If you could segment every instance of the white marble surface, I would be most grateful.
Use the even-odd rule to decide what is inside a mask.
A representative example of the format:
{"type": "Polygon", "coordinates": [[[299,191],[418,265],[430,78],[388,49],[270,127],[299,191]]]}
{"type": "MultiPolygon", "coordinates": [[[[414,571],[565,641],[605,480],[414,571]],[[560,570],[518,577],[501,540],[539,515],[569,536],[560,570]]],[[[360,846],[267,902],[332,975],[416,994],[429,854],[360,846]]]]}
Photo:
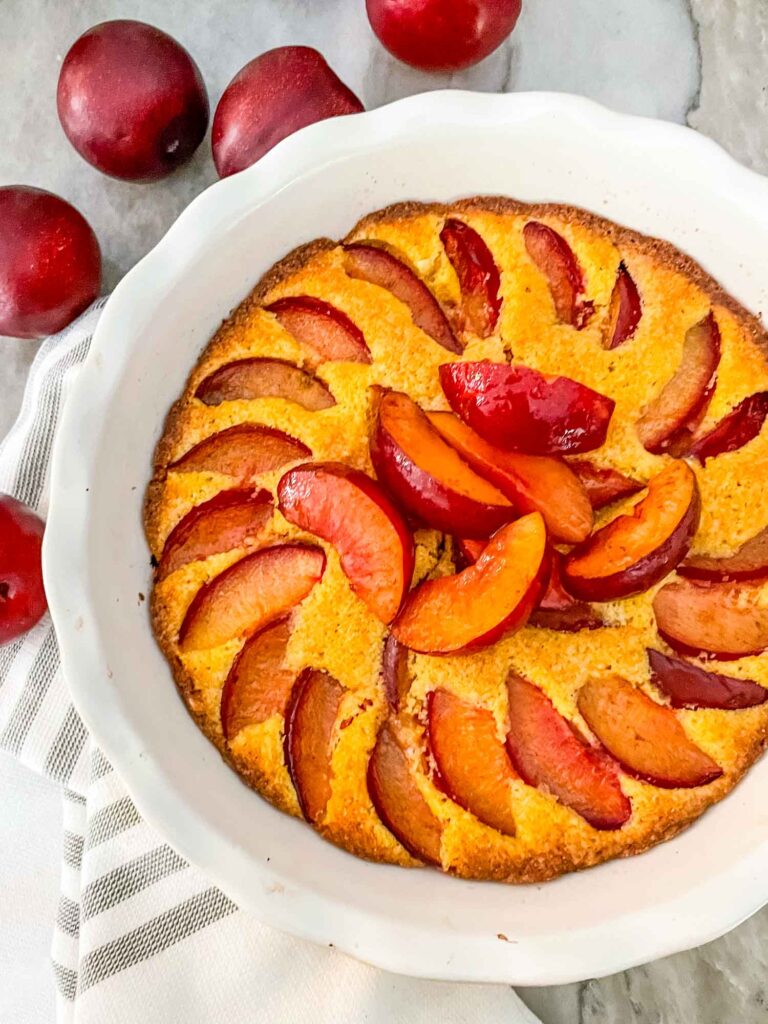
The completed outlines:
{"type": "MultiPolygon", "coordinates": [[[[213,106],[230,77],[248,59],[273,46],[288,43],[315,44],[369,108],[412,93],[446,85],[492,91],[547,89],[582,93],[614,108],[691,124],[722,143],[744,162],[768,172],[768,2],[764,0],[523,0],[525,10],[511,40],[479,66],[456,76],[424,75],[398,64],[378,46],[367,25],[363,0],[80,0],[0,0],[0,184],[19,182],[54,189],[81,207],[100,237],[106,260],[106,287],[110,287],[163,233],[191,198],[215,178],[207,140],[190,165],[165,182],[148,187],[110,181],[84,163],[67,144],[55,117],[55,87],[60,61],[74,37],[95,22],[116,16],[148,20],[174,34],[190,49],[203,70],[213,106]]],[[[602,980],[557,988],[524,990],[522,994],[546,1024],[756,1024],[768,1021],[765,974],[768,943],[768,909],[728,936],[701,949],[602,980]]],[[[48,909],[42,909],[33,928],[27,913],[28,944],[0,943],[0,973],[14,979],[13,1002],[0,1005],[0,1019],[14,1021],[16,1007],[41,1007],[23,1019],[47,1020],[51,979],[39,952],[47,943],[48,909]]],[[[52,841],[50,794],[32,793],[27,780],[0,772],[0,849],[19,840],[19,785],[30,802],[28,835],[40,837],[38,869],[45,879],[55,878],[59,848],[52,841]]],[[[35,344],[0,339],[0,436],[14,417],[35,344]]],[[[23,879],[12,880],[0,872],[0,919],[5,924],[24,904],[23,879]]]]}

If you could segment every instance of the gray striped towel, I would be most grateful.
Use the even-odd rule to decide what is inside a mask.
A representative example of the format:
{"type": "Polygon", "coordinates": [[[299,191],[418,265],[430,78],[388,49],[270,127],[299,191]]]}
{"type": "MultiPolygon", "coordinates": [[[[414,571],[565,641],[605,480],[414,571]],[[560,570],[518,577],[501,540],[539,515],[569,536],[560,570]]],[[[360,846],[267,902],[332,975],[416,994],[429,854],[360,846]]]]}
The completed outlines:
{"type": "MultiPolygon", "coordinates": [[[[535,1024],[536,1020],[509,986],[456,985],[397,977],[361,964],[334,951],[297,940],[263,926],[238,908],[209,880],[171,849],[143,820],[104,754],[91,741],[71,701],[60,668],[56,638],[48,615],[27,636],[0,649],[0,747],[63,786],[64,824],[61,892],[53,940],[53,964],[59,1021],[82,1024],[243,1022],[247,1024],[359,1024],[419,1024],[439,1020],[447,1024],[497,1021],[506,1024],[535,1024]]],[[[103,300],[68,329],[44,342],[31,370],[19,419],[0,448],[0,491],[12,494],[46,516],[48,505],[48,467],[55,430],[69,382],[86,355],[103,300]]]]}

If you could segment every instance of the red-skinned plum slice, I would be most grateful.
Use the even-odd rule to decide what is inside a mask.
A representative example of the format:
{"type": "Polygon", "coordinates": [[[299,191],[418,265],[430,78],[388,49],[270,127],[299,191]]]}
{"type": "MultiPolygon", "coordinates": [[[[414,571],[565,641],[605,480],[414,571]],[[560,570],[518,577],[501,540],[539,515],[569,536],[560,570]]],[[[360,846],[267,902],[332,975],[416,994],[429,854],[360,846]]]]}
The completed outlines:
{"type": "Polygon", "coordinates": [[[513,504],[520,514],[537,511],[543,515],[547,528],[553,539],[567,543],[577,543],[589,536],[593,523],[592,509],[585,489],[567,464],[560,458],[503,451],[485,441],[451,412],[428,413],[429,420],[442,436],[477,473],[496,486],[513,504]]]}
{"type": "Polygon", "coordinates": [[[768,647],[768,608],[757,605],[756,593],[739,584],[701,584],[688,579],[663,586],[655,595],[653,606],[659,634],[677,652],[688,655],[708,657],[720,660],[733,660],[760,653],[768,647]]]}
{"type": "Polygon", "coordinates": [[[373,614],[387,624],[394,618],[410,585],[414,564],[414,548],[412,536],[401,515],[378,484],[365,474],[340,463],[306,463],[289,471],[281,479],[278,486],[279,509],[288,521],[332,544],[338,552],[342,569],[348,578],[352,588],[373,614]]]}
{"type": "Polygon", "coordinates": [[[465,319],[474,333],[484,338],[492,334],[497,324],[501,307],[500,288],[501,284],[498,268],[489,248],[477,231],[466,223],[456,219],[447,219],[440,234],[445,251],[458,277],[462,295],[462,310],[465,319]]]}
{"type": "Polygon", "coordinates": [[[672,706],[676,708],[710,708],[728,710],[740,709],[760,705],[768,699],[768,690],[751,680],[736,678],[708,671],[695,664],[649,649],[648,654],[652,682],[668,697],[672,706]]]}
{"type": "Polygon", "coordinates": [[[242,489],[221,492],[208,501],[193,508],[172,530],[165,543],[157,572],[157,580],[162,579],[188,563],[205,559],[215,554],[231,550],[258,536],[269,521],[273,512],[272,498],[268,491],[242,489]]]}
{"type": "Polygon", "coordinates": [[[723,775],[720,766],[689,739],[673,711],[649,698],[644,692],[618,676],[608,676],[586,682],[578,694],[578,708],[592,731],[611,755],[632,775],[661,788],[690,788],[708,784],[723,775]]]}
{"type": "Polygon", "coordinates": [[[568,555],[563,564],[563,582],[568,591],[578,598],[593,601],[610,601],[640,593],[657,583],[672,571],[685,557],[698,527],[700,512],[700,499],[696,476],[682,460],[671,463],[650,481],[646,497],[635,505],[631,514],[620,515],[596,532],[568,555]]]}
{"type": "Polygon", "coordinates": [[[481,538],[487,537],[516,514],[513,506],[501,492],[472,470],[431,424],[426,414],[405,394],[374,387],[374,426],[371,441],[371,457],[379,481],[401,507],[425,524],[446,532],[481,538]]]}
{"type": "Polygon", "coordinates": [[[322,381],[291,363],[283,360],[268,358],[248,358],[220,366],[205,378],[196,389],[195,396],[209,406],[217,406],[227,401],[276,397],[291,401],[310,411],[318,411],[336,405],[335,400],[328,388],[322,381]]]}
{"type": "Polygon", "coordinates": [[[598,448],[604,443],[615,404],[613,400],[568,377],[546,375],[526,366],[502,364],[484,361],[443,364],[440,368],[440,379],[443,390],[453,411],[478,434],[496,447],[538,455],[577,454],[598,448]]]}
{"type": "Polygon", "coordinates": [[[410,649],[424,653],[447,654],[484,647],[523,626],[542,595],[549,573],[545,525],[539,513],[533,513],[500,529],[491,539],[476,563],[456,575],[425,581],[410,593],[391,629],[399,641],[410,649]]]}
{"type": "Polygon", "coordinates": [[[636,284],[623,262],[619,266],[616,279],[609,306],[608,318],[603,339],[603,347],[610,350],[617,348],[633,337],[639,324],[642,314],[642,304],[636,284]]]}
{"type": "Polygon", "coordinates": [[[371,355],[362,332],[345,313],[321,299],[307,295],[285,297],[271,303],[265,308],[275,315],[282,325],[305,349],[308,365],[313,369],[326,361],[343,361],[367,364],[371,363],[371,355]]]}
{"type": "Polygon", "coordinates": [[[707,408],[712,395],[721,352],[719,327],[711,312],[686,332],[679,367],[661,391],[645,408],[637,423],[637,432],[642,445],[653,454],[671,450],[677,455],[687,447],[687,438],[707,408]]]}
{"type": "Polygon", "coordinates": [[[512,810],[510,784],[515,777],[503,741],[499,738],[495,718],[489,710],[467,702],[444,688],[430,691],[427,702],[428,720],[428,744],[437,768],[436,784],[452,799],[486,824],[507,835],[515,835],[515,823],[512,810]]]}
{"type": "Polygon", "coordinates": [[[457,354],[463,351],[451,328],[450,323],[435,297],[424,282],[399,258],[381,245],[364,242],[355,242],[345,246],[345,268],[348,275],[388,290],[409,309],[414,323],[438,344],[449,351],[457,354]]]}
{"type": "Polygon", "coordinates": [[[523,237],[528,255],[547,279],[558,320],[580,329],[586,326],[594,311],[594,303],[583,299],[584,285],[583,272],[570,246],[560,234],[547,225],[530,220],[523,228],[523,237]]]}
{"type": "Polygon", "coordinates": [[[617,773],[609,759],[592,747],[575,731],[570,722],[561,716],[547,696],[534,684],[513,673],[507,679],[510,727],[507,739],[507,749],[513,765],[527,784],[544,789],[598,830],[614,830],[624,825],[631,815],[631,803],[622,791],[617,773]]]}

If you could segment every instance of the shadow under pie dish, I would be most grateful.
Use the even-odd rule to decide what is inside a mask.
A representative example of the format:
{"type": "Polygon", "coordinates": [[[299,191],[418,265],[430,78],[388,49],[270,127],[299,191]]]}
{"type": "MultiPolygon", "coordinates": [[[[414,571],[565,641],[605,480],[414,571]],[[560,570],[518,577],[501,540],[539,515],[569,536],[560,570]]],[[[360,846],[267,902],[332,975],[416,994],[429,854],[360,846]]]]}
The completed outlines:
{"type": "Polygon", "coordinates": [[[768,611],[761,586],[768,573],[760,537],[768,517],[759,482],[767,455],[762,428],[768,376],[759,324],[680,251],[576,209],[478,198],[446,206],[401,205],[364,218],[341,245],[320,239],[278,263],[212,339],[168,418],[146,504],[146,534],[158,565],[152,600],[154,630],[195,720],[243,778],[276,806],[307,818],[323,835],[360,856],[408,866],[428,862],[465,877],[531,882],[641,850],[677,832],[728,792],[762,749],[766,733],[768,611]]]}

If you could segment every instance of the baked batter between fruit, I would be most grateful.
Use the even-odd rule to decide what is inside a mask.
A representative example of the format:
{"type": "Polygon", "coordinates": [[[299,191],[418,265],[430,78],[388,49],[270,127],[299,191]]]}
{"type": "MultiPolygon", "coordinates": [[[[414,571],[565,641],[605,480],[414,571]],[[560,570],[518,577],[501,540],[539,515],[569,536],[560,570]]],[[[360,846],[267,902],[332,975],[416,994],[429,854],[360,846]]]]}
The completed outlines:
{"type": "Polygon", "coordinates": [[[207,346],[167,419],[146,501],[145,529],[157,567],[151,606],[154,630],[191,714],[232,767],[266,799],[356,855],[404,866],[431,864],[462,877],[532,882],[640,851],[677,833],[730,790],[763,749],[768,733],[768,429],[768,350],[762,325],[679,250],[575,208],[478,197],[449,205],[402,204],[366,217],[341,244],[321,238],[295,251],[272,268],[207,346]]]}

